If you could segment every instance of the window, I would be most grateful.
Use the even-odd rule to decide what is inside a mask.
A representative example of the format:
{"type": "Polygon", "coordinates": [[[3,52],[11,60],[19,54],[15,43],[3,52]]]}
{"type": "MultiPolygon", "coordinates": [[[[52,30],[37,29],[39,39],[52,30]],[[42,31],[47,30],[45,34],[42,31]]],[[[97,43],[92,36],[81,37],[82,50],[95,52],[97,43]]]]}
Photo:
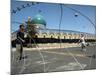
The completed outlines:
{"type": "Polygon", "coordinates": [[[38,38],[37,34],[36,36],[35,34],[35,38],[38,38]]]}
{"type": "Polygon", "coordinates": [[[60,37],[58,35],[58,39],[60,39],[60,37]]]}
{"type": "Polygon", "coordinates": [[[64,36],[64,39],[66,39],[66,36],[64,36]]]}
{"type": "Polygon", "coordinates": [[[50,37],[53,38],[53,36],[50,37]]]}
{"type": "Polygon", "coordinates": [[[43,38],[47,37],[45,36],[44,34],[43,38]]]}

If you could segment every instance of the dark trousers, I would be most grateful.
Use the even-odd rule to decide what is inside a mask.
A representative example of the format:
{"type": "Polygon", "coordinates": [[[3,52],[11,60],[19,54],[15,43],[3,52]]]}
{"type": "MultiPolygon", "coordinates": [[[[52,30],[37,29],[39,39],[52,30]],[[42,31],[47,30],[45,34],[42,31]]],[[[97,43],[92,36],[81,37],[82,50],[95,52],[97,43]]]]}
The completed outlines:
{"type": "Polygon", "coordinates": [[[82,43],[81,46],[83,50],[86,46],[85,45],[85,44],[82,43]]]}
{"type": "Polygon", "coordinates": [[[21,60],[22,59],[23,51],[23,44],[16,44],[16,47],[19,59],[21,60]]]}
{"type": "Polygon", "coordinates": [[[20,57],[19,55],[20,59],[22,59],[23,49],[23,45],[21,43],[21,45],[20,48],[21,46],[19,53],[20,51],[20,57]]]}

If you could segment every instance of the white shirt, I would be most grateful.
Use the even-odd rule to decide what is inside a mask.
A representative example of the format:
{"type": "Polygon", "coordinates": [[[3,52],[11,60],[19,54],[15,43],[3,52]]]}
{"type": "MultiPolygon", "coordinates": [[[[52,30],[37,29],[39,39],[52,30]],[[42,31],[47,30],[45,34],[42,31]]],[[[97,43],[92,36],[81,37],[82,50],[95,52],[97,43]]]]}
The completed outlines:
{"type": "Polygon", "coordinates": [[[86,38],[82,37],[81,38],[82,43],[86,44],[85,43],[85,39],[86,38]]]}

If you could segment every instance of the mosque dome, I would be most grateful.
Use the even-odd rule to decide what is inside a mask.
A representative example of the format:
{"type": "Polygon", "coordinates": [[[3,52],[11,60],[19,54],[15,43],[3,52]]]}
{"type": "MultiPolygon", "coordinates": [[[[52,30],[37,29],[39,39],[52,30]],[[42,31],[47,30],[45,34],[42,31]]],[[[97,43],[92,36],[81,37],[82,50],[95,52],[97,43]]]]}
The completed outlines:
{"type": "Polygon", "coordinates": [[[38,15],[36,15],[32,20],[31,22],[33,23],[31,24],[42,25],[46,26],[46,22],[43,17],[44,16],[38,15]]]}

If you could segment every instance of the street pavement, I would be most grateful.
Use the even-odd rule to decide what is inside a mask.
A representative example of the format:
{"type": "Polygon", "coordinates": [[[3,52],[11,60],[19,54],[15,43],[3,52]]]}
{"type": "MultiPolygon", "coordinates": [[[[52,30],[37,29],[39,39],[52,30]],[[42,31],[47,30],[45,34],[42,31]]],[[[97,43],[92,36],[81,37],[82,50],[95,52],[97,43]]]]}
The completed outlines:
{"type": "Polygon", "coordinates": [[[42,50],[36,49],[38,50],[24,50],[23,55],[25,58],[21,60],[18,60],[18,52],[16,51],[11,51],[11,73],[12,75],[19,74],[40,73],[51,72],[72,71],[85,70],[96,69],[96,56],[95,58],[96,52],[96,47],[94,46],[88,46],[87,48],[86,46],[86,50],[85,52],[81,50],[81,48],[80,47],[64,48],[52,49],[42,50]]]}

